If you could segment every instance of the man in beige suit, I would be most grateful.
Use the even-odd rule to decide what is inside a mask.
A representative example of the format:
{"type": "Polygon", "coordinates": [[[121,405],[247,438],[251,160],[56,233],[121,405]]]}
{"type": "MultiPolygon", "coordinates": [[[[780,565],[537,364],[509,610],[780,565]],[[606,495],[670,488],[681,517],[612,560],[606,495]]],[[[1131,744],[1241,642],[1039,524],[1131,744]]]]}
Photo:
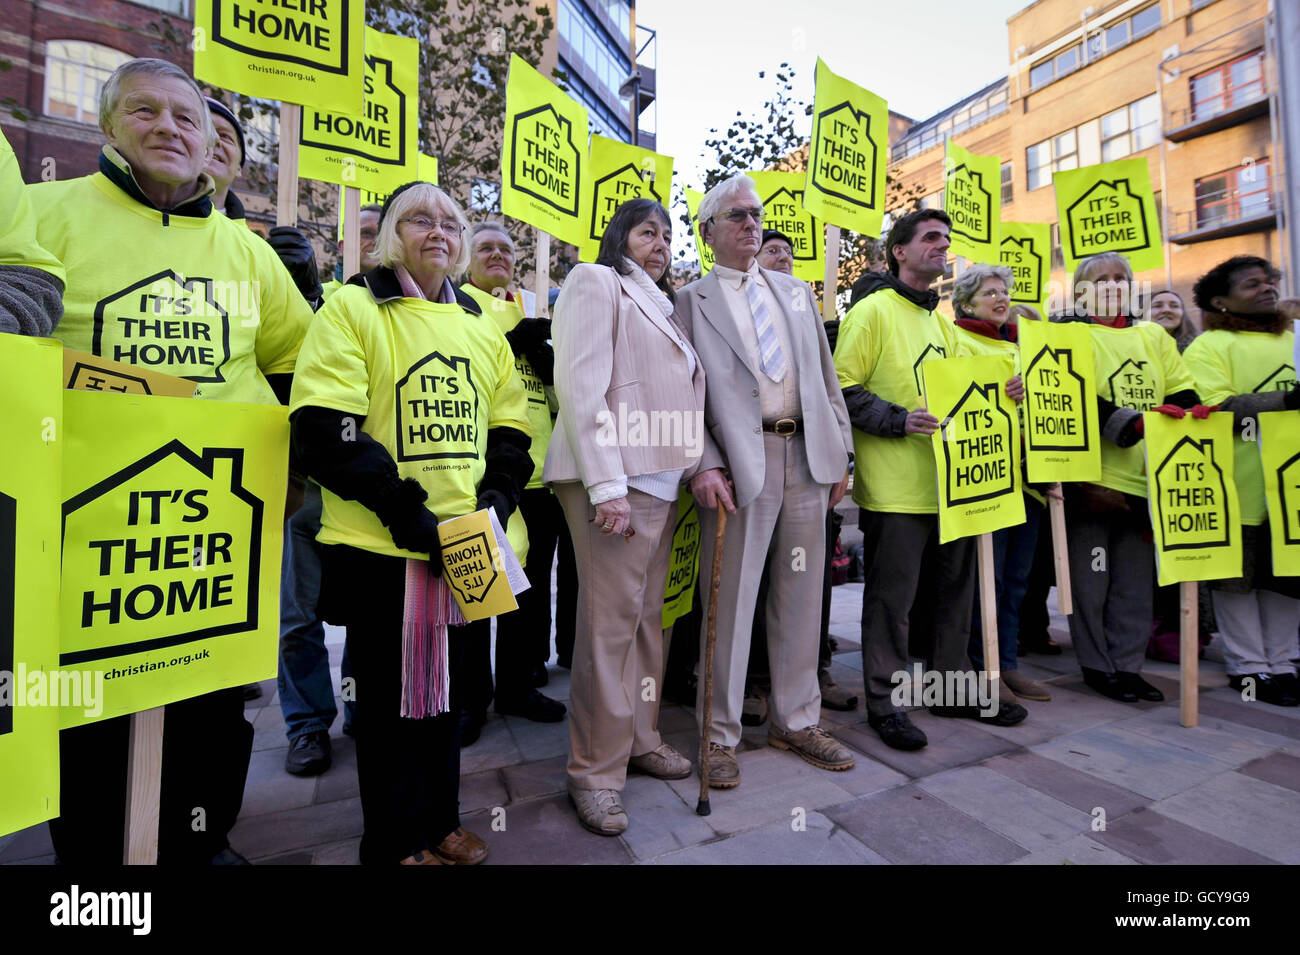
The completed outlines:
{"type": "Polygon", "coordinates": [[[707,276],[679,291],[674,316],[693,343],[707,374],[704,457],[690,485],[701,509],[702,573],[710,573],[718,505],[735,512],[728,521],[718,602],[714,701],[708,758],[711,786],[728,789],[740,784],[736,758],[751,629],[760,577],[770,554],[770,584],[766,608],[771,683],[769,745],[791,750],[820,769],[845,770],[855,765],[851,752],[819,727],[818,649],[826,511],[843,497],[852,447],[849,421],[814,298],[808,284],[758,266],[763,210],[751,179],[739,175],[714,187],[698,208],[702,235],[714,252],[715,264],[707,276]]]}

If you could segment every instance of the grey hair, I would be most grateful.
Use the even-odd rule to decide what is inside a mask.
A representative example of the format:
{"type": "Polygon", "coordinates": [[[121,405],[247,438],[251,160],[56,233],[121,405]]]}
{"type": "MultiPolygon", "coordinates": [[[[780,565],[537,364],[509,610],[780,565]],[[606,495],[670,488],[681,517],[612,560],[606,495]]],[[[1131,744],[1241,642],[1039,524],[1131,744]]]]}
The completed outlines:
{"type": "Polygon", "coordinates": [[[1078,309],[1081,297],[1086,287],[1090,287],[1093,275],[1102,268],[1109,266],[1120,266],[1128,275],[1128,283],[1133,283],[1133,274],[1130,262],[1125,256],[1117,252],[1104,252],[1087,257],[1078,263],[1074,276],[1072,290],[1072,303],[1076,314],[1082,314],[1078,309]]]}
{"type": "Polygon", "coordinates": [[[724,200],[732,198],[743,192],[748,192],[758,198],[758,191],[753,179],[743,174],[738,174],[727,179],[716,185],[705,194],[698,208],[698,218],[701,226],[708,220],[714,217],[720,209],[724,200]]]}
{"type": "Polygon", "coordinates": [[[182,69],[169,61],[157,58],[135,58],[124,63],[113,72],[102,88],[100,97],[99,118],[101,129],[107,134],[114,113],[121,99],[123,81],[134,76],[155,76],[180,80],[192,89],[197,99],[207,147],[214,148],[216,141],[216,131],[205,97],[193,78],[182,69]]]}
{"type": "Polygon", "coordinates": [[[450,214],[460,223],[462,231],[458,239],[459,246],[455,260],[449,264],[447,278],[463,275],[468,265],[470,257],[470,247],[465,235],[468,224],[461,207],[443,190],[430,183],[416,182],[389,201],[389,205],[381,219],[374,252],[382,265],[390,268],[396,264],[408,265],[403,259],[402,243],[397,234],[397,227],[400,220],[416,213],[426,213],[435,216],[450,214]]]}
{"type": "Polygon", "coordinates": [[[955,281],[952,292],[952,305],[957,317],[968,317],[971,313],[967,307],[985,281],[992,278],[997,278],[1002,280],[1009,292],[1013,286],[1013,272],[1008,266],[978,263],[968,267],[955,281]]]}
{"type": "Polygon", "coordinates": [[[468,230],[467,243],[472,253],[475,240],[480,233],[491,231],[503,235],[508,242],[512,255],[515,251],[515,245],[505,225],[495,221],[488,220],[476,223],[468,230]]]}

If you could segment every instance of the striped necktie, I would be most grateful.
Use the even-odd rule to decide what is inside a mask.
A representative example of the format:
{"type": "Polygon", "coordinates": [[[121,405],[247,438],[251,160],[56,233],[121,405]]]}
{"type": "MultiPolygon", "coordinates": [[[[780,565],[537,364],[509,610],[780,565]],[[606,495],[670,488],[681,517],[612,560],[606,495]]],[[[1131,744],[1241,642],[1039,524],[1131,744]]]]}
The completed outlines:
{"type": "Polygon", "coordinates": [[[754,322],[758,346],[760,363],[763,371],[773,382],[781,382],[785,376],[787,367],[766,301],[758,287],[754,275],[746,274],[743,279],[754,322]]]}

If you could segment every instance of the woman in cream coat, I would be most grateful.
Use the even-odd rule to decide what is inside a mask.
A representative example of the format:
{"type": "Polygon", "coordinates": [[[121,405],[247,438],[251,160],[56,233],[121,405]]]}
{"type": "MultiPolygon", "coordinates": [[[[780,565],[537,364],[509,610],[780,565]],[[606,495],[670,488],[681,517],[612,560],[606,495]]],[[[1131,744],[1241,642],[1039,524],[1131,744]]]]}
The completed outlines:
{"type": "Polygon", "coordinates": [[[560,500],[572,536],[579,576],[577,632],[571,681],[571,746],[567,786],[583,826],[601,835],[618,835],[629,823],[619,796],[629,768],[663,778],[683,778],[691,772],[689,761],[662,741],[657,730],[658,699],[664,661],[661,613],[680,485],[697,471],[703,447],[704,372],[693,350],[671,319],[674,295],[668,281],[671,229],[666,209],[651,200],[639,199],[622,204],[607,226],[596,263],[577,266],[565,280],[554,314],[555,386],[560,408],[543,475],[560,500]],[[643,694],[644,679],[653,679],[654,693],[643,694]]]}

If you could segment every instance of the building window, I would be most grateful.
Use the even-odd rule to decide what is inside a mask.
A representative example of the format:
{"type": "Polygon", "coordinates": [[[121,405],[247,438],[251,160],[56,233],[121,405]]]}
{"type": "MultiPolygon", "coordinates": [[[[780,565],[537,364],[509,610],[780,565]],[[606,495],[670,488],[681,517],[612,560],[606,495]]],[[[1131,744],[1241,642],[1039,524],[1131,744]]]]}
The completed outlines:
{"type": "Polygon", "coordinates": [[[1032,67],[1030,71],[1030,90],[1035,90],[1066,75],[1079,67],[1080,63],[1081,45],[1074,45],[1053,57],[1032,67]]]}
{"type": "Polygon", "coordinates": [[[1026,150],[1026,160],[1027,190],[1032,190],[1051,184],[1051,172],[1074,169],[1078,167],[1078,137],[1075,129],[1070,129],[1052,138],[1033,145],[1026,150]]]}
{"type": "Polygon", "coordinates": [[[1272,198],[1270,188],[1270,161],[1265,159],[1196,180],[1195,185],[1197,228],[1204,228],[1254,217],[1272,211],[1272,198]]]}
{"type": "Polygon", "coordinates": [[[1157,94],[1153,94],[1101,117],[1101,160],[1105,162],[1122,158],[1157,144],[1160,138],[1159,103],[1157,94]]]}
{"type": "Polygon", "coordinates": [[[1010,204],[1013,200],[1013,165],[1010,161],[1001,164],[1001,204],[1004,205],[1010,204]]]}
{"type": "Polygon", "coordinates": [[[1244,104],[1260,97],[1265,93],[1262,65],[1262,51],[1257,50],[1242,57],[1193,77],[1191,81],[1192,114],[1194,119],[1203,119],[1244,104]]]}
{"type": "Polygon", "coordinates": [[[45,86],[44,112],[48,115],[62,117],[86,124],[97,125],[99,121],[99,99],[103,85],[115,69],[130,58],[129,54],[97,44],[79,41],[53,40],[46,43],[45,86]]]}
{"type": "Polygon", "coordinates": [[[190,12],[189,0],[131,0],[131,2],[165,12],[182,16],[188,16],[190,12]]]}
{"type": "Polygon", "coordinates": [[[891,145],[892,161],[899,162],[941,144],[946,136],[956,136],[1005,112],[1008,107],[1008,96],[1005,85],[993,93],[973,103],[963,103],[956,109],[940,118],[931,118],[923,128],[908,132],[908,136],[891,145]]]}
{"type": "MultiPolygon", "coordinates": [[[[1155,30],[1161,23],[1160,7],[1158,3],[1147,7],[1088,36],[1086,42],[1086,54],[1088,64],[1155,30]]],[[[1034,91],[1080,67],[1080,46],[1075,46],[1030,68],[1030,90],[1034,91]]]]}
{"type": "MultiPolygon", "coordinates": [[[[575,0],[560,0],[558,7],[558,27],[560,35],[567,41],[575,61],[594,74],[601,89],[596,92],[611,102],[621,102],[618,91],[623,81],[631,72],[626,46],[620,47],[594,15],[575,0]]],[[[608,12],[619,23],[618,10],[626,11],[622,3],[607,5],[608,12]]]]}

